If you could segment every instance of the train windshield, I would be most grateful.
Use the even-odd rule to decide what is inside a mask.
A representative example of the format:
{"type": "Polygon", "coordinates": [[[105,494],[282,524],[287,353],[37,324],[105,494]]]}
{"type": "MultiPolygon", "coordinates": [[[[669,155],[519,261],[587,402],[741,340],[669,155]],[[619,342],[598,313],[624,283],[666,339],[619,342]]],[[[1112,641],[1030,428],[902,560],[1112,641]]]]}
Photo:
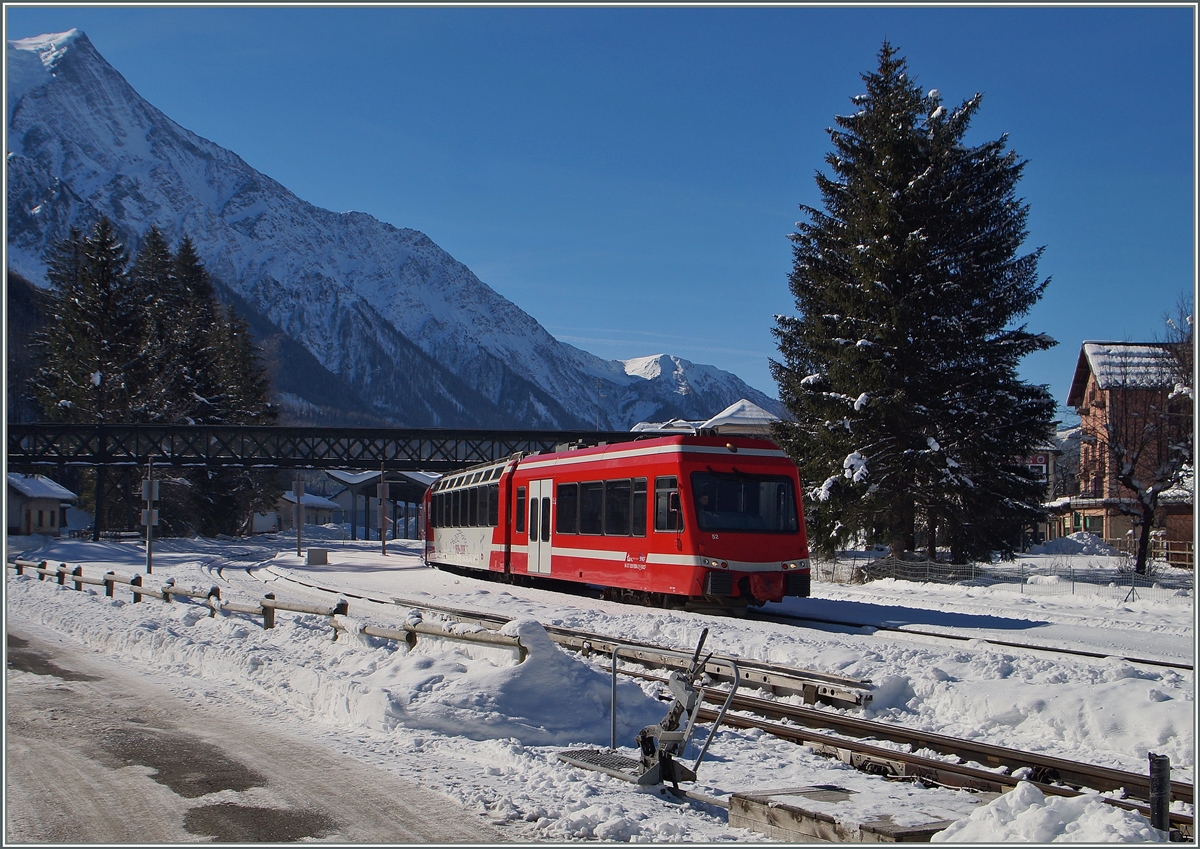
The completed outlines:
{"type": "Polygon", "coordinates": [[[799,527],[793,482],[789,477],[722,473],[716,472],[696,472],[691,475],[692,494],[699,528],[704,531],[728,531],[782,533],[796,533],[799,527]]]}

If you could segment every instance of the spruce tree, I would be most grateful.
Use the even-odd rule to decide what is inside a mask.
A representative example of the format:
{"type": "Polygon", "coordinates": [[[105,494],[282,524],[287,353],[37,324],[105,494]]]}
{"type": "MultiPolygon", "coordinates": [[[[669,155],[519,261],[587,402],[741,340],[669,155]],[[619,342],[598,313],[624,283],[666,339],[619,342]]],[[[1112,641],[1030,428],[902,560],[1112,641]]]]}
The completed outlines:
{"type": "Polygon", "coordinates": [[[161,423],[179,423],[190,406],[190,398],[181,390],[180,379],[186,364],[186,353],[177,344],[177,330],[182,312],[174,302],[173,291],[174,258],[166,239],[157,227],[151,226],[143,236],[129,273],[129,284],[144,312],[145,328],[145,356],[139,379],[143,388],[143,410],[134,420],[161,423]]]}
{"type": "Polygon", "coordinates": [[[144,358],[146,319],[144,308],[129,284],[127,253],[110,220],[102,217],[86,237],[73,227],[67,238],[53,245],[49,254],[47,276],[50,283],[53,314],[40,341],[44,361],[35,379],[35,391],[40,405],[51,419],[82,423],[131,422],[139,385],[135,378],[144,358]]]}
{"type": "Polygon", "coordinates": [[[224,390],[220,378],[218,308],[211,280],[190,238],[185,236],[175,254],[174,259],[170,308],[176,315],[174,323],[175,341],[184,363],[178,378],[177,391],[188,400],[186,423],[221,423],[225,421],[222,413],[225,406],[224,390]]]}
{"type": "Polygon", "coordinates": [[[971,147],[963,139],[982,99],[979,94],[948,111],[936,89],[923,94],[908,73],[906,61],[885,41],[876,72],[863,75],[867,92],[853,98],[856,114],[837,117],[826,162],[833,175],[815,175],[825,209],[801,206],[806,218],[792,235],[794,259],[790,280],[798,315],[776,317],[775,333],[783,361],[770,364],[782,397],[796,421],[778,426],[777,437],[797,463],[807,484],[806,513],[813,548],[828,553],[856,538],[887,546],[897,555],[916,549],[919,535],[931,556],[942,545],[959,562],[995,551],[1011,554],[1019,529],[1039,516],[1044,487],[1021,463],[1048,435],[1054,404],[1045,387],[1023,384],[1015,373],[1021,357],[1055,343],[1014,324],[1040,298],[1048,282],[1037,280],[1039,250],[1020,255],[1028,206],[1014,194],[1025,163],[1007,148],[1007,137],[971,147]]]}

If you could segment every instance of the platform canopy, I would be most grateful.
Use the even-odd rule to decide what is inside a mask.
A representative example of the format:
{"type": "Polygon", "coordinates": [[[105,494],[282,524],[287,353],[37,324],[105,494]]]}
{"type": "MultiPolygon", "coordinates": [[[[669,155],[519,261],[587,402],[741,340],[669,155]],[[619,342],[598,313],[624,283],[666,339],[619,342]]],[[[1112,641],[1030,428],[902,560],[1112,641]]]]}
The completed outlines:
{"type": "MultiPolygon", "coordinates": [[[[425,492],[440,475],[433,473],[396,471],[388,470],[384,479],[389,483],[389,499],[397,501],[407,501],[415,503],[421,500],[425,492]]],[[[374,497],[381,477],[381,471],[354,472],[339,470],[326,470],[327,476],[343,485],[358,497],[363,495],[374,497]]]]}

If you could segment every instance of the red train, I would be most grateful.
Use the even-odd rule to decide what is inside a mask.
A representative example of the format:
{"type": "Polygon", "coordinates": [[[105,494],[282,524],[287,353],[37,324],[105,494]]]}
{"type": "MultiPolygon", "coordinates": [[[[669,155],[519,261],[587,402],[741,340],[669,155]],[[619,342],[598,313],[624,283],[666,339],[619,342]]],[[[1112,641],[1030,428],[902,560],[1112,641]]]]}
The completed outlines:
{"type": "Polygon", "coordinates": [[[490,572],[510,580],[554,579],[603,587],[608,598],[671,606],[696,604],[738,607],[810,594],[809,556],[796,467],[778,447],[766,440],[741,437],[672,435],[604,446],[513,457],[440,478],[425,496],[425,561],[431,565],[490,572]]]}

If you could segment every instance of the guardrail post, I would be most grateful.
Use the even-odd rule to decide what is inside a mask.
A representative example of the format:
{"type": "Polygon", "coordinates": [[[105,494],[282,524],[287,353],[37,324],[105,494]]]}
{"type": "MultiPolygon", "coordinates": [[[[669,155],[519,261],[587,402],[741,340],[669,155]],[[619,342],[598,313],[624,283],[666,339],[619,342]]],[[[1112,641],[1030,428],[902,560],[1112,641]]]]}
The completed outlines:
{"type": "MultiPolygon", "coordinates": [[[[83,570],[82,566],[77,566],[71,573],[73,577],[78,578],[82,577],[83,570]]],[[[76,580],[74,583],[74,587],[76,591],[82,591],[83,585],[82,581],[76,580]]]]}
{"type": "Polygon", "coordinates": [[[44,571],[47,567],[47,561],[44,560],[39,563],[38,567],[38,580],[42,581],[46,578],[44,571]]]}
{"type": "Polygon", "coordinates": [[[57,577],[57,581],[60,586],[65,586],[65,579],[67,572],[67,564],[64,563],[60,563],[56,571],[57,577]]]}
{"type": "Polygon", "coordinates": [[[332,612],[332,615],[348,615],[348,601],[342,598],[335,606],[332,612]]]}
{"type": "Polygon", "coordinates": [[[24,570],[23,562],[19,560],[14,561],[14,565],[16,570],[16,575],[23,575],[23,568],[24,570]]]}
{"type": "Polygon", "coordinates": [[[220,602],[220,590],[216,585],[210,587],[207,597],[208,603],[210,610],[209,618],[215,618],[216,606],[213,602],[214,598],[218,602],[220,602]]]}
{"type": "Polygon", "coordinates": [[[1149,799],[1151,812],[1150,823],[1152,827],[1168,833],[1170,829],[1169,818],[1170,792],[1170,763],[1169,756],[1149,753],[1150,786],[1149,799]]]}
{"type": "MultiPolygon", "coordinates": [[[[264,623],[263,625],[264,629],[273,629],[275,626],[275,612],[274,608],[264,603],[262,607],[263,611],[264,623]]],[[[275,593],[268,593],[264,596],[266,600],[275,600],[275,593]]]]}
{"type": "Polygon", "coordinates": [[[114,593],[114,584],[113,577],[115,573],[110,571],[105,574],[104,582],[105,590],[105,595],[108,597],[113,597],[114,593]]]}
{"type": "Polygon", "coordinates": [[[142,586],[142,576],[139,574],[135,574],[130,580],[130,585],[133,590],[133,603],[139,603],[142,599],[142,594],[138,591],[142,586]]]}

